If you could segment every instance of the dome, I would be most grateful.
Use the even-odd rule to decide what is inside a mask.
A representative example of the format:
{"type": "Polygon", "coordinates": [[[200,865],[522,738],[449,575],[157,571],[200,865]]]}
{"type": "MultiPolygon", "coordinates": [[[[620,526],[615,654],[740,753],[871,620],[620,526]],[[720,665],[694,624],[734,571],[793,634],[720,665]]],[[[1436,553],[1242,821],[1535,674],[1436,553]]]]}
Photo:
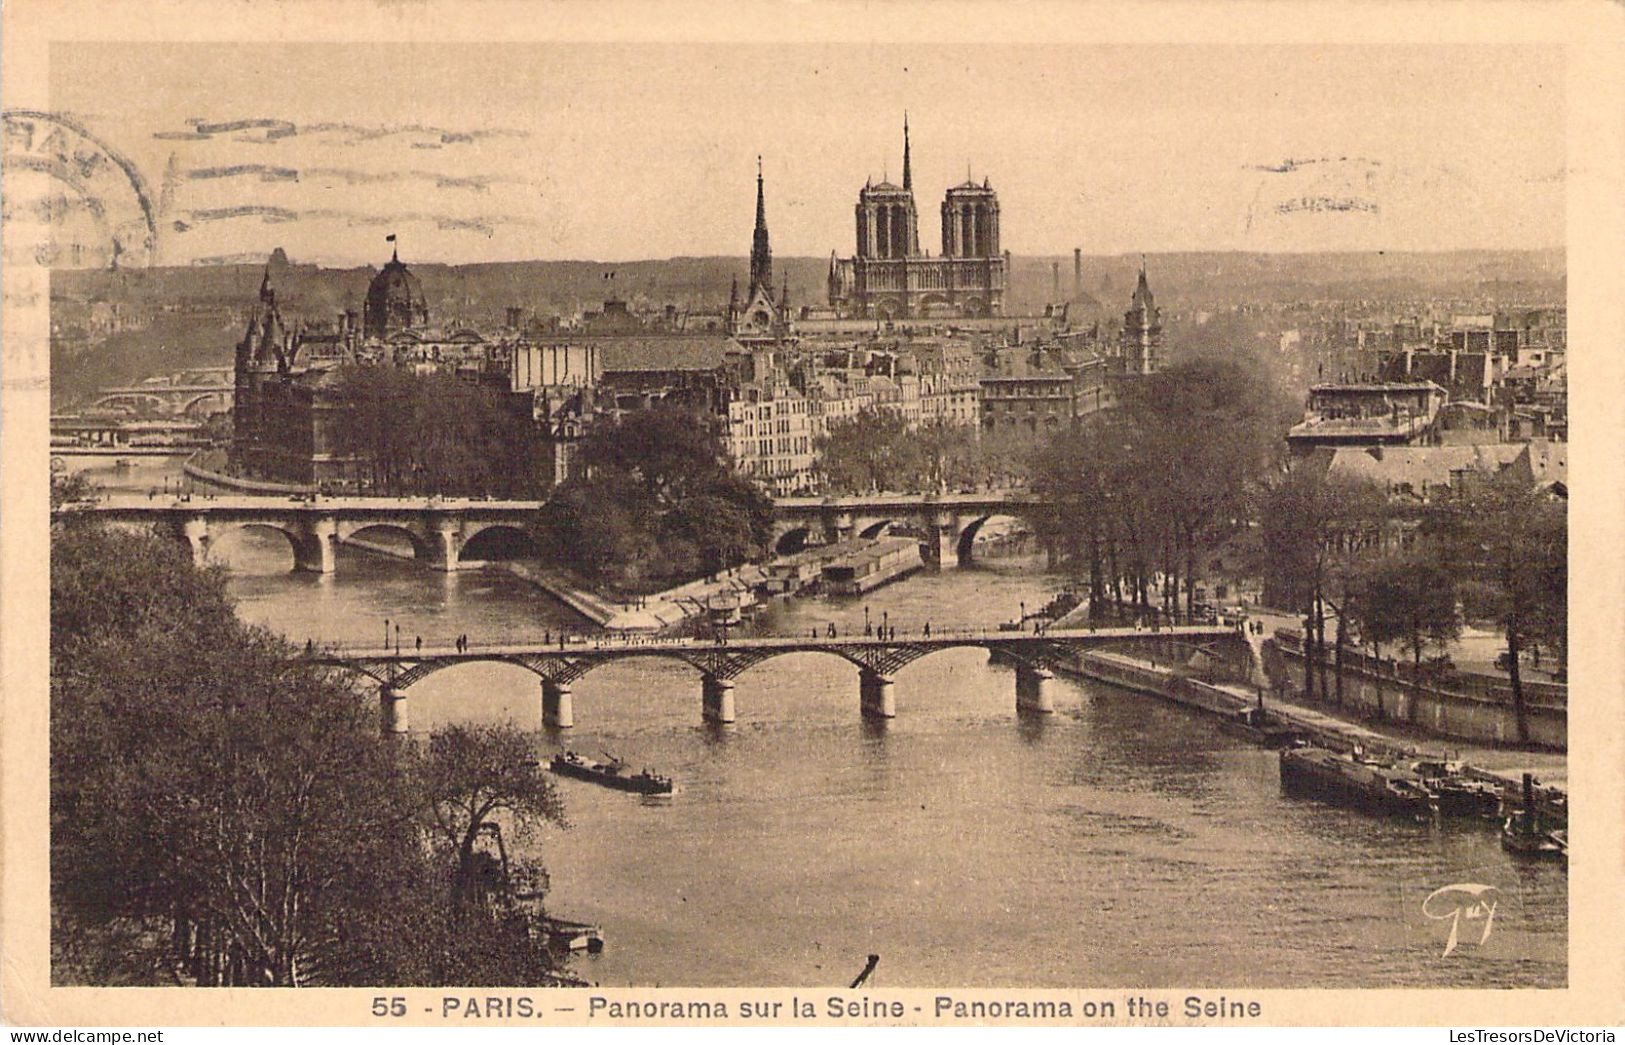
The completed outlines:
{"type": "Polygon", "coordinates": [[[365,300],[363,330],[366,337],[384,338],[399,331],[426,324],[428,319],[426,303],[419,280],[396,255],[371,281],[365,300]]]}

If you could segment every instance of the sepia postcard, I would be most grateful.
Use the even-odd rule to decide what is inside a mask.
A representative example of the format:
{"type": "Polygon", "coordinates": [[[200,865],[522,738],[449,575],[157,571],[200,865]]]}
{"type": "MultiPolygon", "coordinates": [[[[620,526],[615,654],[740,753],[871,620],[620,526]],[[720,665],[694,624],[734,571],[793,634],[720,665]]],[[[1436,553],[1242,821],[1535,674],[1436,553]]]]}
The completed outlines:
{"type": "Polygon", "coordinates": [[[1625,12],[1607,4],[610,3],[288,0],[274,4],[17,0],[4,6],[0,867],[0,1018],[13,1027],[358,1026],[1530,1026],[1606,1042],[1625,1021],[1625,569],[1625,424],[1625,12]]]}

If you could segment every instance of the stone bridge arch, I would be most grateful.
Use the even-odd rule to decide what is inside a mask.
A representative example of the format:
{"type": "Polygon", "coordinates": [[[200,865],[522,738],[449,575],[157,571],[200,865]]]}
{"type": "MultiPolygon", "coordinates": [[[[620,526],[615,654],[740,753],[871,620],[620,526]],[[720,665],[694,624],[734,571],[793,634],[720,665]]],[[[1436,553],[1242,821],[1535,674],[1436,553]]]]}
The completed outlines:
{"type": "Polygon", "coordinates": [[[954,548],[954,558],[958,565],[965,566],[971,565],[975,561],[974,550],[976,540],[985,525],[995,520],[1009,520],[1015,522],[1024,522],[1023,517],[1017,513],[1005,511],[995,511],[980,515],[959,526],[954,548]]]}
{"type": "Polygon", "coordinates": [[[136,392],[119,392],[98,397],[91,404],[91,409],[104,409],[123,408],[154,413],[169,413],[169,402],[165,397],[155,394],[136,392]]]}
{"type": "Polygon", "coordinates": [[[334,571],[336,528],[330,521],[295,522],[271,518],[226,519],[210,516],[186,520],[181,527],[181,532],[192,549],[194,560],[203,563],[210,559],[213,547],[221,540],[235,533],[251,531],[269,531],[279,533],[288,540],[294,555],[293,571],[329,574],[334,571]]]}
{"type": "Polygon", "coordinates": [[[206,420],[211,414],[228,412],[231,408],[233,392],[230,388],[217,391],[206,392],[194,396],[184,402],[176,413],[198,420],[206,420]]]}
{"type": "Polygon", "coordinates": [[[457,551],[458,562],[466,559],[476,561],[501,561],[519,558],[540,558],[543,548],[534,531],[528,527],[509,522],[494,521],[479,523],[465,524],[457,551]]]}
{"type": "Polygon", "coordinates": [[[375,538],[388,534],[402,535],[411,547],[413,559],[427,563],[434,561],[436,536],[425,527],[410,520],[374,519],[361,519],[338,521],[336,532],[339,542],[380,554],[401,557],[388,545],[378,542],[375,538]]]}

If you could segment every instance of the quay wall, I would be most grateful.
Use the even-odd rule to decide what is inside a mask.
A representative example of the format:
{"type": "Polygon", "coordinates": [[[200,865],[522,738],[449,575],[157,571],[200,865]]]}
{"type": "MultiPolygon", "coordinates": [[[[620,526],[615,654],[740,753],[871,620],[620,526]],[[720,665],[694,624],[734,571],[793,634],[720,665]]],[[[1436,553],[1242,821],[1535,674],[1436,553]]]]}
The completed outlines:
{"type": "Polygon", "coordinates": [[[1066,672],[1157,697],[1214,715],[1229,716],[1249,705],[1249,701],[1211,682],[1175,671],[1171,665],[1163,666],[1134,657],[1111,653],[1077,652],[1061,669],[1066,672]]]}
{"type": "Polygon", "coordinates": [[[526,562],[509,560],[474,563],[475,568],[482,568],[506,573],[530,583],[592,622],[603,627],[614,617],[616,609],[568,586],[542,568],[526,562]]]}
{"type": "Polygon", "coordinates": [[[309,494],[317,491],[313,485],[292,484],[238,477],[208,468],[204,462],[208,452],[200,451],[187,459],[182,466],[184,474],[197,481],[239,492],[259,494],[288,495],[309,494]]]}
{"type": "MultiPolygon", "coordinates": [[[[1346,653],[1343,674],[1343,708],[1377,719],[1395,722],[1441,737],[1496,745],[1519,746],[1516,716],[1510,694],[1475,686],[1462,692],[1429,686],[1383,672],[1363,658],[1346,653]]],[[[1530,746],[1567,751],[1566,687],[1535,683],[1526,688],[1525,706],[1530,746]],[[1562,700],[1556,699],[1554,691],[1562,692],[1562,700]]],[[[1264,665],[1273,687],[1286,698],[1303,702],[1305,659],[1294,638],[1279,633],[1263,644],[1264,665]]],[[[1335,684],[1328,666],[1328,689],[1335,684]]]]}

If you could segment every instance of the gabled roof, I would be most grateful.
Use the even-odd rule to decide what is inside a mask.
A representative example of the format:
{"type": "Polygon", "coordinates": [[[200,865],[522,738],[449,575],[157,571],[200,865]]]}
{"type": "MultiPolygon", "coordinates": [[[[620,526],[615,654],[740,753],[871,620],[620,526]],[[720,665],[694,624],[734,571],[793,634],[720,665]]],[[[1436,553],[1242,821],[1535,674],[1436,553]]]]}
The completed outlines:
{"type": "Polygon", "coordinates": [[[1454,474],[1471,470],[1488,476],[1496,474],[1519,458],[1527,450],[1523,444],[1500,443],[1438,446],[1383,446],[1379,451],[1363,447],[1342,447],[1331,450],[1327,473],[1376,482],[1389,490],[1406,484],[1419,495],[1429,488],[1449,485],[1454,474]]]}

